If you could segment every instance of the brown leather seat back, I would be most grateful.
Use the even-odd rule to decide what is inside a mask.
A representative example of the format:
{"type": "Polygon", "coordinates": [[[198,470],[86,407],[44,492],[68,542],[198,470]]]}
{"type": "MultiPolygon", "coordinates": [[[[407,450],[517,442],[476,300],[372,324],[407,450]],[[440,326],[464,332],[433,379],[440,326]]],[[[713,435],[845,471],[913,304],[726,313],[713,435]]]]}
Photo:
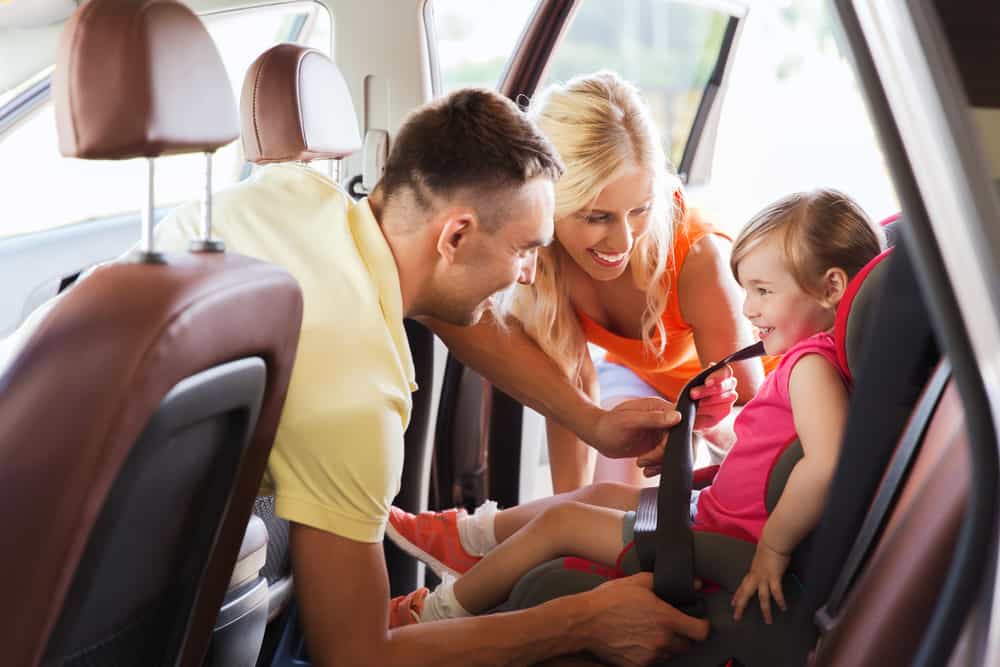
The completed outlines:
{"type": "Polygon", "coordinates": [[[815,664],[860,667],[910,664],[932,613],[954,550],[967,498],[970,476],[966,433],[960,397],[952,381],[945,391],[937,407],[911,471],[872,555],[853,586],[834,627],[825,635],[816,654],[815,664]]]}
{"type": "MultiPolygon", "coordinates": [[[[116,664],[201,664],[273,441],[293,364],[302,312],[302,296],[295,281],[282,269],[232,253],[165,255],[165,263],[124,263],[101,267],[68,291],[49,311],[0,374],[0,488],[5,497],[0,510],[6,540],[0,555],[0,584],[17,607],[0,625],[5,664],[60,663],[109,664],[100,651],[105,641],[127,635],[139,618],[122,618],[122,610],[161,608],[160,617],[174,622],[133,635],[132,653],[116,653],[116,664]],[[175,437],[170,429],[155,450],[138,452],[166,403],[196,380],[237,362],[257,369],[263,361],[263,394],[254,428],[235,454],[229,450],[229,421],[251,422],[246,408],[198,421],[175,437]],[[158,476],[157,460],[191,470],[190,497],[177,499],[171,478],[158,476]],[[125,568],[108,567],[138,542],[162,540],[155,549],[146,545],[151,560],[125,568]],[[200,553],[189,547],[196,537],[206,545],[200,553]],[[162,607],[164,594],[177,605],[162,607]],[[140,579],[158,576],[156,586],[140,579]]],[[[66,154],[111,159],[189,151],[211,151],[237,137],[236,109],[218,53],[197,17],[181,4],[170,0],[91,0],[77,11],[64,30],[53,85],[62,148],[66,154]]]]}

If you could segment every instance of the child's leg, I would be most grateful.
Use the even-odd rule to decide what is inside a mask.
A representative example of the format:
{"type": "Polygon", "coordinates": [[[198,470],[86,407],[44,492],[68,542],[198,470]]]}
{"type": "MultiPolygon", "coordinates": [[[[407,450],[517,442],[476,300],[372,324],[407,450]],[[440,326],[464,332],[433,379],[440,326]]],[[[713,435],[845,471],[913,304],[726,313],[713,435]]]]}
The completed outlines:
{"type": "Polygon", "coordinates": [[[575,502],[627,511],[635,509],[638,505],[639,489],[616,483],[603,483],[589,486],[572,492],[534,501],[502,511],[497,511],[495,502],[489,501],[469,516],[455,510],[440,512],[426,512],[416,515],[391,507],[386,536],[408,553],[428,564],[440,577],[443,573],[457,575],[468,571],[479,559],[547,509],[568,502],[575,502]]]}
{"type": "Polygon", "coordinates": [[[623,511],[574,502],[564,502],[549,506],[513,535],[494,549],[461,578],[454,583],[454,594],[461,607],[473,614],[486,611],[503,602],[519,579],[538,564],[566,555],[578,556],[608,565],[613,565],[622,548],[623,511]]]}
{"type": "Polygon", "coordinates": [[[494,519],[495,542],[502,543],[535,518],[550,508],[567,503],[581,503],[598,507],[627,511],[635,510],[638,505],[640,488],[615,482],[606,482],[587,486],[577,490],[540,499],[497,512],[494,519]]]}

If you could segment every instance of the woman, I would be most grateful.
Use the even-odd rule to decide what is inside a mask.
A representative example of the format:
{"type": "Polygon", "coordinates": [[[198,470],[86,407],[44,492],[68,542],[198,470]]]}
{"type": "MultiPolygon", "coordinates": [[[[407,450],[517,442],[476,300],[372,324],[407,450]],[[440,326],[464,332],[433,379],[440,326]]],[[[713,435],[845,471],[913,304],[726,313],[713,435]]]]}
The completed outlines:
{"type": "MultiPolygon", "coordinates": [[[[752,331],[739,312],[743,296],[728,267],[729,241],[686,204],[677,177],[670,173],[657,130],[636,88],[610,72],[599,72],[550,87],[533,102],[529,113],[558,150],[567,170],[556,185],[555,242],[539,251],[534,285],[518,285],[509,295],[509,308],[523,329],[511,328],[506,336],[489,321],[466,331],[432,325],[459,357],[516,397],[524,400],[547,416],[546,428],[554,492],[567,492],[594,481],[611,480],[641,483],[642,474],[627,451],[612,452],[616,459],[595,455],[577,436],[592,442],[590,423],[572,414],[574,403],[550,376],[552,368],[540,370],[536,345],[554,364],[556,375],[606,410],[637,398],[675,399],[686,381],[708,363],[752,342],[752,331]],[[588,341],[608,351],[607,357],[595,367],[588,352],[588,341]]],[[[753,397],[764,376],[760,360],[753,360],[734,365],[740,402],[753,397]]],[[[710,409],[701,413],[695,428],[713,425],[720,415],[710,409]]],[[[640,409],[649,403],[627,403],[640,409]]]]}

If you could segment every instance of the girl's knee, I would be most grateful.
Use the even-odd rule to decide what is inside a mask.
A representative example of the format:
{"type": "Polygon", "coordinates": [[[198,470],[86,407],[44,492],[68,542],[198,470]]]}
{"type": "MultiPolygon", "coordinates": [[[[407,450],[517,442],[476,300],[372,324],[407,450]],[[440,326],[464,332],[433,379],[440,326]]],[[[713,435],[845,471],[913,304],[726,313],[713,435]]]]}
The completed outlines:
{"type": "Polygon", "coordinates": [[[640,488],[635,486],[618,482],[601,482],[590,485],[581,491],[579,500],[594,505],[630,510],[635,508],[638,504],[640,488]]]}
{"type": "Polygon", "coordinates": [[[534,529],[544,534],[554,550],[553,557],[564,552],[567,548],[571,548],[576,538],[590,523],[594,507],[588,504],[574,501],[566,501],[551,506],[542,511],[532,523],[534,529]]]}

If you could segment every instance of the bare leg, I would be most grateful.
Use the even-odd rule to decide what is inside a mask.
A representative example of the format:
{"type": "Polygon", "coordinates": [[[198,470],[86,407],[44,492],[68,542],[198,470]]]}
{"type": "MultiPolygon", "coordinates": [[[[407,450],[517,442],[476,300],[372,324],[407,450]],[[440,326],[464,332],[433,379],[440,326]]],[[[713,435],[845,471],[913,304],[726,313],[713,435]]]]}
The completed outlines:
{"type": "Polygon", "coordinates": [[[455,596],[464,609],[474,614],[489,610],[505,600],[516,583],[530,570],[543,562],[567,555],[577,556],[612,566],[622,548],[623,511],[567,501],[547,508],[516,533],[495,548],[454,584],[455,596]]]}
{"type": "Polygon", "coordinates": [[[584,443],[571,431],[551,420],[546,420],[546,435],[553,490],[556,494],[575,490],[591,483],[594,473],[595,450],[584,443]]]}
{"type": "Polygon", "coordinates": [[[494,530],[496,541],[502,543],[535,518],[550,508],[567,503],[579,503],[624,511],[636,510],[638,504],[640,487],[631,486],[618,483],[603,483],[590,485],[567,493],[539,499],[497,512],[494,521],[494,530]]]}

